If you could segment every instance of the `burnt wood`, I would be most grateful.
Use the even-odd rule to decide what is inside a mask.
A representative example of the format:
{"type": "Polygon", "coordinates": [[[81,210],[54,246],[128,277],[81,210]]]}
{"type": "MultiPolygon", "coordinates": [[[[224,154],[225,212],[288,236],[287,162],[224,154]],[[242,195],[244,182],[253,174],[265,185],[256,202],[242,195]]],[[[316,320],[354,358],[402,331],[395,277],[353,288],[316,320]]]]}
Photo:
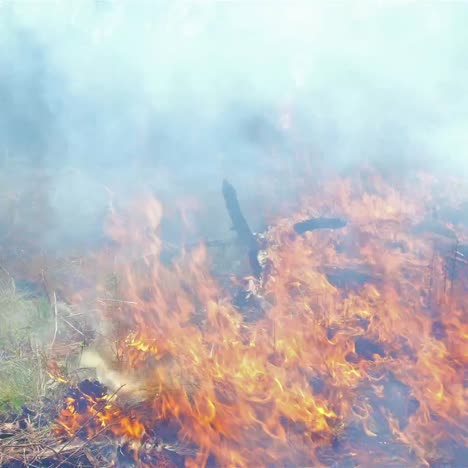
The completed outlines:
{"type": "Polygon", "coordinates": [[[313,218],[305,220],[295,224],[293,227],[296,233],[300,234],[304,234],[306,232],[321,229],[337,229],[345,227],[347,225],[347,221],[339,218],[324,218],[321,217],[317,218],[313,218]]]}
{"type": "Polygon", "coordinates": [[[249,262],[254,276],[258,278],[261,275],[262,269],[258,259],[258,254],[260,247],[258,242],[250,228],[243,214],[239,204],[236,191],[232,185],[227,180],[223,180],[222,191],[226,207],[234,229],[242,245],[247,249],[249,262]]]}

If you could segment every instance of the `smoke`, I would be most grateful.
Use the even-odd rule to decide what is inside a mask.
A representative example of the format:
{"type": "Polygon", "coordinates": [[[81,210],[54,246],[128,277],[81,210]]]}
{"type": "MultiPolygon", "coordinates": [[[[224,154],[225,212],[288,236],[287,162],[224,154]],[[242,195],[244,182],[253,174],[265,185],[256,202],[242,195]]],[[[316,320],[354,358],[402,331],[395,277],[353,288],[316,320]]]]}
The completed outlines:
{"type": "MultiPolygon", "coordinates": [[[[167,204],[180,197],[201,199],[207,217],[221,210],[220,181],[227,176],[240,188],[240,200],[249,207],[255,225],[275,211],[275,205],[298,194],[298,180],[304,180],[305,168],[340,170],[370,162],[400,170],[421,166],[439,172],[468,173],[467,141],[468,129],[468,34],[464,20],[468,7],[464,2],[333,2],[191,1],[130,2],[85,0],[74,2],[1,2],[0,7],[0,156],[8,183],[18,190],[38,167],[51,176],[51,198],[60,226],[49,239],[78,236],[95,224],[108,205],[110,192],[125,196],[149,185],[167,204]]],[[[211,231],[226,232],[227,219],[211,231]]]]}

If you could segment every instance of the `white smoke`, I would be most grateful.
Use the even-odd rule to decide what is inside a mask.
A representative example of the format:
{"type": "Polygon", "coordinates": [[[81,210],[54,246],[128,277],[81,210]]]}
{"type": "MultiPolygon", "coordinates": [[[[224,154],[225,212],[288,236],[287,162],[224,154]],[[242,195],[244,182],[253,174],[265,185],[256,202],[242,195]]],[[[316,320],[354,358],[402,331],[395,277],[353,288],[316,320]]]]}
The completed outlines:
{"type": "Polygon", "coordinates": [[[75,205],[104,205],[102,186],[126,193],[149,183],[165,198],[183,194],[203,196],[209,205],[223,177],[231,177],[246,202],[266,191],[280,199],[295,192],[295,180],[303,174],[304,157],[314,165],[340,169],[370,161],[401,168],[423,166],[439,172],[468,173],[467,141],[468,129],[468,34],[465,20],[468,10],[466,2],[354,1],[345,2],[293,1],[142,1],[135,2],[82,0],[49,2],[0,2],[0,97],[4,104],[0,118],[0,150],[41,166],[73,169],[91,180],[87,183],[77,182],[71,196],[67,178],[56,176],[54,183],[58,213],[65,218],[71,207],[60,194],[69,194],[75,205]],[[100,187],[94,197],[93,184],[100,187]]]}

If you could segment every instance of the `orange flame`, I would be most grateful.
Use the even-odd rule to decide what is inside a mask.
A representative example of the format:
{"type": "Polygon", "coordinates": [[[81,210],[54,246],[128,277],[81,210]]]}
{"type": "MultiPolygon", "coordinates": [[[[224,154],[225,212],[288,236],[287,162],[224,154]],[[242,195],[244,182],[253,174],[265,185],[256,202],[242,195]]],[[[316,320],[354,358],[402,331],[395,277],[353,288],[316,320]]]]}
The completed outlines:
{"type": "MultiPolygon", "coordinates": [[[[204,466],[212,455],[221,466],[327,465],[335,441],[342,441],[337,457],[351,457],[356,464],[371,465],[369,443],[384,465],[386,459],[417,467],[444,458],[444,443],[464,444],[462,420],[466,415],[466,391],[462,380],[465,362],[467,267],[458,265],[457,275],[447,273],[448,250],[453,249],[454,239],[439,239],[422,228],[432,198],[431,185],[424,177],[397,191],[374,175],[354,185],[348,180],[322,187],[319,195],[304,200],[304,209],[291,218],[280,220],[266,234],[268,272],[257,286],[265,304],[257,321],[246,321],[210,273],[207,252],[203,247],[183,256],[170,268],[158,261],[162,245],[157,233],[162,214],[161,205],[151,197],[136,203],[125,218],[113,218],[108,230],[120,247],[103,261],[112,260],[112,270],[119,279],[120,306],[103,308],[104,321],[115,324],[110,335],[117,344],[123,370],[138,377],[146,408],[136,421],[108,402],[97,419],[101,424],[117,425],[112,432],[141,439],[149,426],[155,431],[164,420],[177,426],[179,439],[198,446],[198,456],[186,460],[187,466],[204,466]],[[293,224],[317,213],[335,213],[349,220],[345,229],[293,235],[293,224]],[[386,450],[390,441],[397,452],[386,450]]],[[[58,420],[70,435],[84,423],[69,406],[58,420]]],[[[468,241],[468,231],[461,226],[442,226],[457,235],[457,243],[468,241]]]]}

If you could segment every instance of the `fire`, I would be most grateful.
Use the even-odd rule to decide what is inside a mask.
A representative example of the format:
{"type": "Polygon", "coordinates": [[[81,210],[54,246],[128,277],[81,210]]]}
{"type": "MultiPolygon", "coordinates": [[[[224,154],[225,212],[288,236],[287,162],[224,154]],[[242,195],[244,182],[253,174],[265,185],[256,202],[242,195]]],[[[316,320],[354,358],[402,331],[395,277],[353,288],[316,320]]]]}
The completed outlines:
{"type": "Polygon", "coordinates": [[[115,404],[115,395],[107,394],[107,389],[97,382],[91,382],[85,379],[78,387],[71,390],[65,400],[64,406],[60,414],[60,419],[54,431],[59,435],[78,436],[82,438],[90,438],[102,432],[107,431],[115,435],[125,435],[131,438],[139,439],[144,435],[145,429],[142,423],[127,415],[122,413],[121,409],[115,404]]]}
{"type": "Polygon", "coordinates": [[[330,183],[302,202],[304,209],[292,217],[278,221],[265,234],[265,268],[261,280],[253,279],[255,294],[263,300],[257,320],[246,320],[224,287],[216,283],[205,247],[183,255],[169,268],[158,259],[162,246],[157,234],[162,214],[161,204],[151,198],[139,201],[122,218],[114,217],[108,227],[117,246],[101,260],[102,270],[111,271],[120,281],[112,294],[118,302],[101,302],[102,320],[111,327],[107,333],[116,344],[119,370],[137,385],[140,404],[130,413],[118,405],[119,395],[69,396],[58,420],[59,433],[73,435],[85,427],[87,438],[108,427],[113,434],[143,441],[160,427],[171,425],[180,441],[197,447],[196,455],[185,459],[186,466],[204,466],[212,456],[220,466],[329,465],[335,460],[369,466],[377,455],[380,463],[420,466],[443,460],[451,448],[465,445],[462,420],[466,417],[466,391],[462,380],[465,362],[467,267],[457,256],[458,245],[468,242],[467,227],[440,222],[427,227],[428,207],[435,203],[433,184],[423,177],[398,190],[371,174],[354,184],[349,180],[330,183]],[[293,224],[316,215],[332,213],[348,220],[344,228],[295,234],[293,224]],[[86,400],[83,413],[79,412],[78,398],[86,400]],[[85,424],[91,416],[96,423],[85,424]]]}

